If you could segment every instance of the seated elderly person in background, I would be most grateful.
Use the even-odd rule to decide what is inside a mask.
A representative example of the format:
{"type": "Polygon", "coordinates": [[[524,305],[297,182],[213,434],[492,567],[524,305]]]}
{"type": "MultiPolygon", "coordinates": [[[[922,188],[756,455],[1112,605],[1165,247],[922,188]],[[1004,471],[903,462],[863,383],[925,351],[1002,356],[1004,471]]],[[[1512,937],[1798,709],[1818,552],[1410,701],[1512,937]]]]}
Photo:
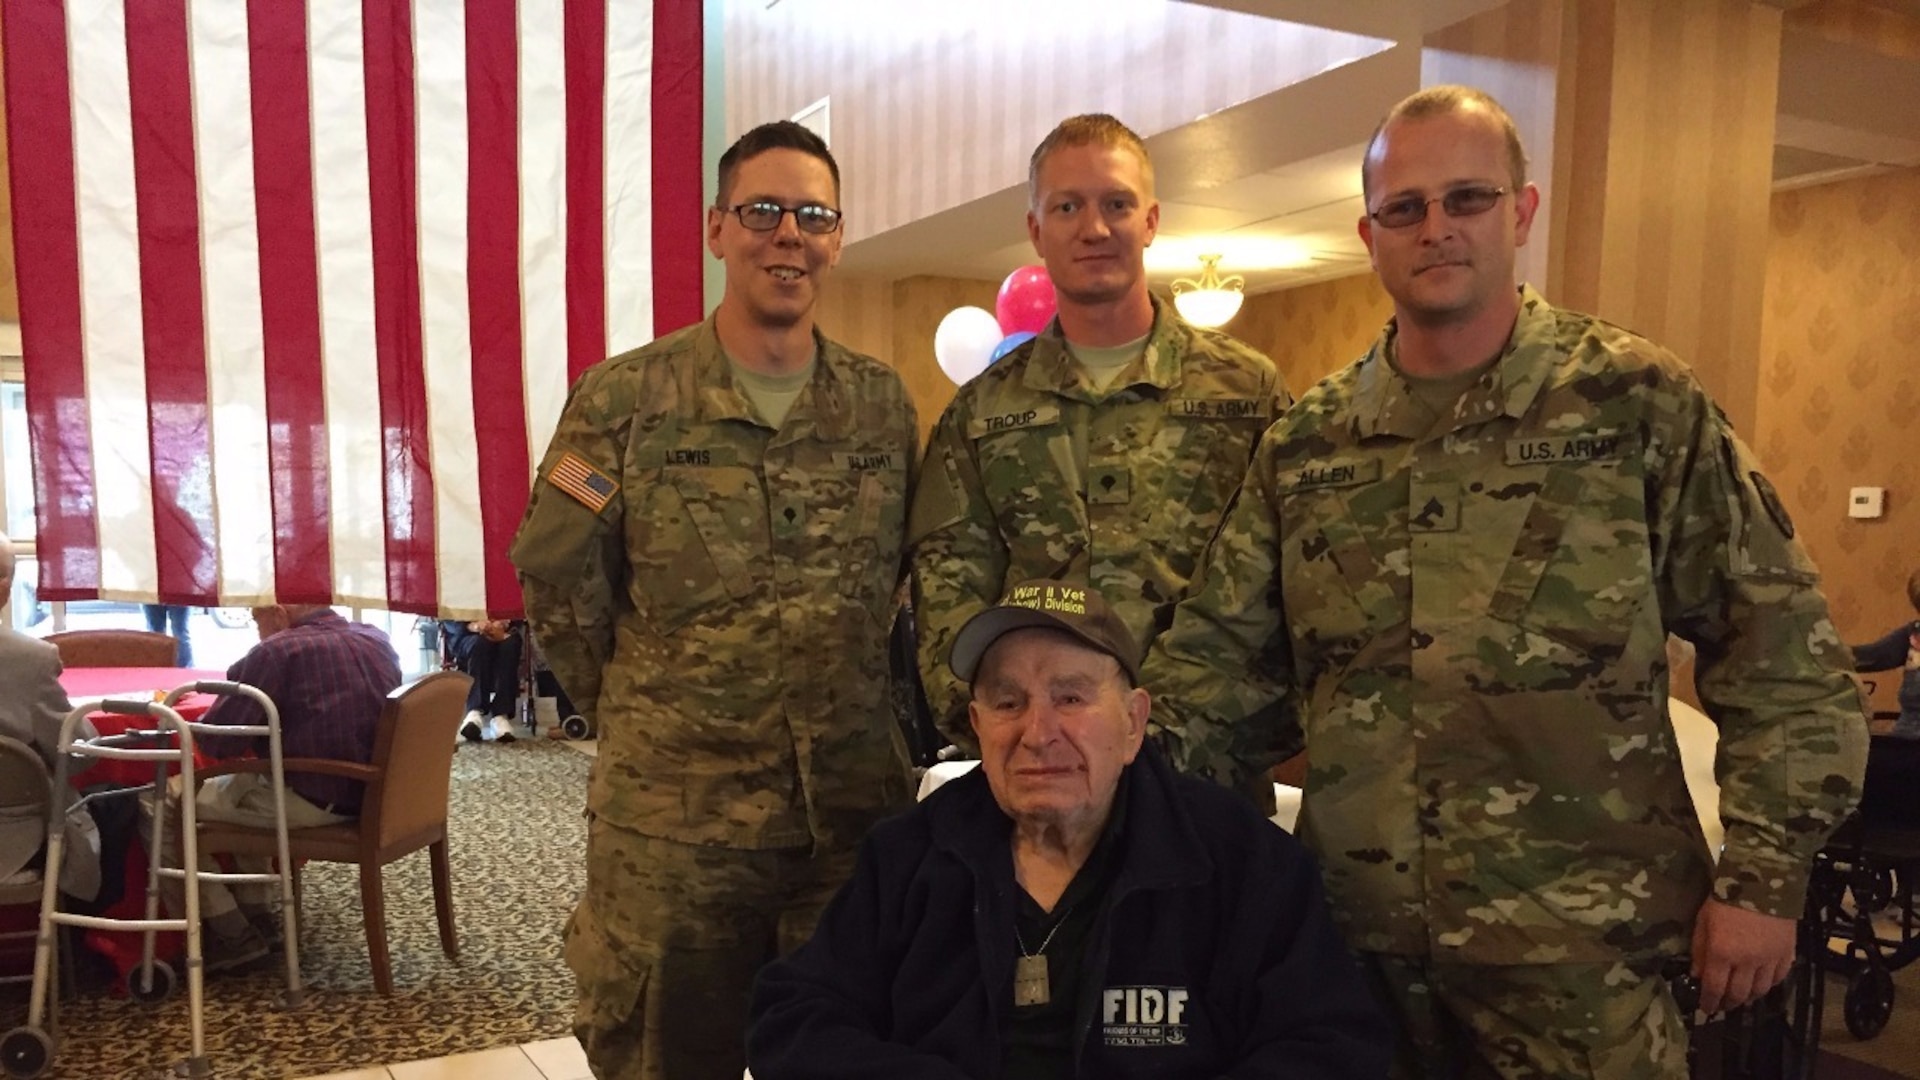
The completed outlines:
{"type": "MultiPolygon", "coordinates": [[[[60,729],[71,705],[59,681],[63,666],[55,646],[0,625],[0,733],[35,749],[51,772],[60,729]]],[[[84,841],[90,822],[83,809],[69,815],[61,884],[62,890],[85,901],[93,898],[99,887],[98,846],[84,841]]],[[[0,881],[38,864],[43,859],[48,823],[38,816],[22,818],[0,815],[0,881]]],[[[0,533],[0,604],[11,594],[17,560],[10,538],[0,533]]],[[[94,738],[96,730],[83,718],[73,736],[78,739],[94,738]]],[[[95,759],[81,757],[72,761],[73,774],[94,765],[95,759]]]]}
{"type": "Polygon", "coordinates": [[[460,621],[444,619],[441,623],[448,653],[458,668],[473,679],[460,732],[466,740],[511,743],[516,737],[511,726],[518,699],[520,666],[523,646],[521,623],[498,620],[460,621]]]}
{"type": "MultiPolygon", "coordinates": [[[[1868,673],[1899,669],[1903,672],[1898,694],[1899,714],[1888,734],[1901,738],[1920,739],[1920,619],[1900,624],[1880,639],[1868,644],[1852,647],[1857,671],[1868,673]]],[[[1920,571],[1915,571],[1907,581],[1907,594],[1916,612],[1920,614],[1920,571]]]]}
{"type": "MultiPolygon", "coordinates": [[[[349,620],[323,605],[253,607],[260,643],[227,670],[228,679],[258,687],[274,702],[279,714],[284,756],[369,762],[385,697],[402,683],[398,658],[384,631],[349,620]]],[[[275,895],[269,885],[242,885],[232,889],[211,880],[200,885],[207,970],[214,971],[244,966],[267,955],[280,926],[268,906],[275,895]]],[[[308,828],[340,823],[358,816],[364,785],[358,780],[289,771],[285,779],[288,828],[308,828]]],[[[232,774],[211,778],[200,788],[196,811],[201,820],[271,827],[276,812],[272,780],[265,774],[232,774]]],[[[205,723],[238,726],[264,724],[260,707],[249,697],[224,697],[204,716],[205,723]]],[[[206,737],[199,748],[213,757],[230,758],[265,753],[264,740],[206,737]]],[[[184,912],[182,882],[164,878],[162,889],[171,910],[184,912]]],[[[167,838],[169,865],[180,865],[177,830],[169,828],[167,838]]],[[[244,872],[271,872],[268,860],[236,859],[244,872]]],[[[178,800],[180,780],[176,777],[170,797],[178,800]]]]}
{"type": "Polygon", "coordinates": [[[1079,584],[1032,580],[965,624],[954,640],[949,667],[971,690],[970,719],[981,748],[982,767],[942,787],[911,811],[878,825],[865,840],[853,878],[833,899],[811,941],[762,971],[754,995],[747,1053],[755,1080],[813,1077],[1378,1077],[1385,1073],[1391,1041],[1353,960],[1330,925],[1315,864],[1296,842],[1224,788],[1173,774],[1156,745],[1143,744],[1151,698],[1137,684],[1140,647],[1101,596],[1079,584]]]}

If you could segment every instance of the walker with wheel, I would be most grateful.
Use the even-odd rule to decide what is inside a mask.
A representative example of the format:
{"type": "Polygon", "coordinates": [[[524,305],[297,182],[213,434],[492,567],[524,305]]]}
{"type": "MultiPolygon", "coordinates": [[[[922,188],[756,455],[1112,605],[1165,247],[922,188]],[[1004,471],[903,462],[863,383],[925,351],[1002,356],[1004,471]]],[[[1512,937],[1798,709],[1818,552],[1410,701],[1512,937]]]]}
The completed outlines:
{"type": "Polygon", "coordinates": [[[231,883],[279,883],[287,986],[282,1005],[295,1008],[305,996],[300,977],[286,820],[279,716],[272,699],[254,686],[228,681],[202,681],[177,687],[158,702],[117,699],[83,702],[64,717],[57,745],[55,791],[68,791],[72,756],[154,762],[155,778],[151,784],[94,793],[85,800],[152,793],[153,818],[144,919],[121,919],[58,912],[57,891],[64,841],[60,812],[53,813],[49,825],[42,902],[26,1024],[0,1035],[0,1071],[8,1077],[31,1080],[47,1073],[58,1047],[46,1027],[54,978],[56,926],[116,931],[140,931],[143,935],[141,965],[128,974],[128,993],[138,1003],[153,1004],[170,998],[178,982],[172,966],[156,957],[156,935],[163,930],[184,933],[192,1054],[175,1069],[183,1077],[210,1076],[203,1031],[203,974],[198,882],[203,879],[231,883]],[[279,873],[201,872],[198,867],[194,742],[197,736],[265,736],[273,781],[279,873]],[[213,725],[185,720],[174,708],[186,694],[195,692],[221,696],[247,696],[261,706],[267,723],[253,726],[213,725]],[[81,720],[92,711],[153,719],[156,727],[77,741],[73,736],[81,720]],[[177,766],[181,781],[180,816],[182,867],[162,866],[170,766],[177,766]],[[184,918],[160,918],[159,883],[162,876],[183,881],[184,918]]]}

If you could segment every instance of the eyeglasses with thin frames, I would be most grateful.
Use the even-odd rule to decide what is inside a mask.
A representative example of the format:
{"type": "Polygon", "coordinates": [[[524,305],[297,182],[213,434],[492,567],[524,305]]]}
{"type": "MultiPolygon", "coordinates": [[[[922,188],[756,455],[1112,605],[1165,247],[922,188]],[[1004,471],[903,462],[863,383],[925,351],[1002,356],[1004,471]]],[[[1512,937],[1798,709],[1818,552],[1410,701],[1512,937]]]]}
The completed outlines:
{"type": "Polygon", "coordinates": [[[1432,204],[1439,203],[1449,217],[1460,218],[1476,216],[1491,210],[1508,191],[1503,187],[1467,186],[1449,190],[1439,197],[1427,198],[1410,196],[1386,202],[1376,210],[1369,212],[1368,217],[1384,227],[1396,229],[1411,227],[1425,221],[1432,204]]]}
{"type": "Polygon", "coordinates": [[[734,215],[745,228],[758,232],[769,232],[777,229],[786,214],[793,214],[798,229],[802,232],[817,235],[831,234],[839,228],[842,216],[840,210],[817,204],[806,204],[789,207],[772,201],[754,201],[723,208],[734,215]]]}

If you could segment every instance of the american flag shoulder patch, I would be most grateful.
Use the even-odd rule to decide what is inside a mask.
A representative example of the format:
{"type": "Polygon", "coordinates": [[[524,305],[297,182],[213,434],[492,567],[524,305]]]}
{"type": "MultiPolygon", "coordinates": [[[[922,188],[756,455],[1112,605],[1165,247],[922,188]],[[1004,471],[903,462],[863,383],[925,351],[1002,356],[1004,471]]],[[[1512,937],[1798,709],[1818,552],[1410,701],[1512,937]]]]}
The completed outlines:
{"type": "Polygon", "coordinates": [[[573,452],[567,452],[548,471],[547,478],[550,483],[597,514],[607,505],[617,490],[615,481],[573,452]]]}

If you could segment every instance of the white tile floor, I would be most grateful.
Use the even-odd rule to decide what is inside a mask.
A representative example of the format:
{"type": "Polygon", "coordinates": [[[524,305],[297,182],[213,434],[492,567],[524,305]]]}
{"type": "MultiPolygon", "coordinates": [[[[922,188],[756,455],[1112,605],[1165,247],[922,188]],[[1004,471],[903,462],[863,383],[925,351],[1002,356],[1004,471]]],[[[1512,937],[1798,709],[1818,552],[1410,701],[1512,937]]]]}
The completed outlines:
{"type": "Polygon", "coordinates": [[[410,1062],[314,1077],[307,1080],[592,1080],[585,1054],[575,1039],[569,1036],[512,1047],[506,1047],[436,1059],[410,1062]]]}

